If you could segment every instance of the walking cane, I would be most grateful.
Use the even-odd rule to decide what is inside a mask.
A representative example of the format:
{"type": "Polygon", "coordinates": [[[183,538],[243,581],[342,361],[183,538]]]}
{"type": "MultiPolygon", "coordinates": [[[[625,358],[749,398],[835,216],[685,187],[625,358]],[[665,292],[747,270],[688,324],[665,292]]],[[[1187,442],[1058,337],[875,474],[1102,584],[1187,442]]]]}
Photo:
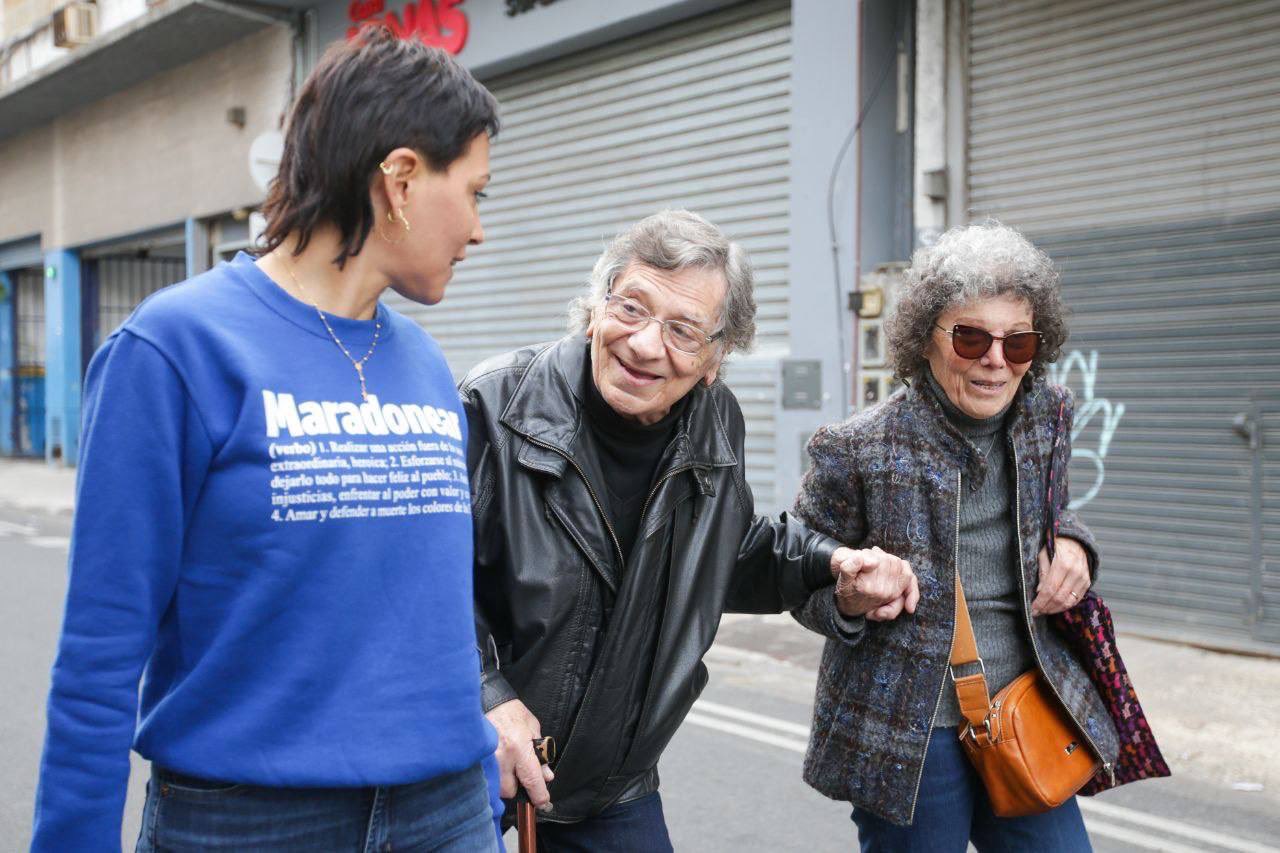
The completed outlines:
{"type": "MultiPolygon", "coordinates": [[[[525,791],[521,788],[517,793],[516,801],[517,815],[518,849],[519,853],[537,853],[536,829],[536,816],[534,808],[525,791]]],[[[553,737],[545,736],[533,740],[534,751],[542,765],[550,764],[556,757],[556,745],[553,737]]]]}

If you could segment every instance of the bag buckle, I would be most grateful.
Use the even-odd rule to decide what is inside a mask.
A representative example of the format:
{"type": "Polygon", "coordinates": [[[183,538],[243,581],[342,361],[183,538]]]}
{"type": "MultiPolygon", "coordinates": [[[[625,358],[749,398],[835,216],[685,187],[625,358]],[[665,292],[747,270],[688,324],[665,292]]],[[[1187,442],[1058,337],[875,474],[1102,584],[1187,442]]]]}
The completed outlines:
{"type": "MultiPolygon", "coordinates": [[[[967,737],[971,738],[976,745],[977,741],[977,734],[972,724],[966,721],[964,729],[960,732],[959,739],[962,741],[967,737]]],[[[991,715],[989,713],[983,722],[983,728],[985,729],[988,741],[994,743],[996,738],[993,732],[991,715]]]]}
{"type": "MultiPolygon", "coordinates": [[[[957,665],[948,663],[948,665],[953,683],[959,679],[955,674],[957,665]]],[[[978,658],[975,662],[979,665],[981,673],[984,679],[986,679],[986,675],[985,666],[982,659],[978,658]]],[[[962,666],[968,665],[973,662],[959,664],[962,666]]]]}

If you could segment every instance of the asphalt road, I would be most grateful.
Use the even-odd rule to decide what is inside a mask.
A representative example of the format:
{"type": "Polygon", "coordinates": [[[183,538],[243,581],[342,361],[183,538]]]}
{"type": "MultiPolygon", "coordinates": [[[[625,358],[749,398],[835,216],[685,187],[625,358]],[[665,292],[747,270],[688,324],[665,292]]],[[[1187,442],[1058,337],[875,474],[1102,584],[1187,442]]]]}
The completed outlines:
{"type": "MultiPolygon", "coordinates": [[[[719,647],[710,654],[711,682],[661,763],[663,797],[676,849],[713,853],[748,850],[821,853],[856,850],[856,833],[846,804],[829,801],[802,784],[800,772],[812,693],[813,674],[759,655],[719,647]]],[[[1280,818],[1271,801],[1190,779],[1176,778],[1139,783],[1080,801],[1092,841],[1098,853],[1141,850],[1186,851],[1280,851],[1280,818]]]]}
{"type": "MultiPolygon", "coordinates": [[[[800,768],[813,686],[812,672],[763,655],[718,647],[709,657],[712,679],[703,697],[660,764],[664,802],[676,850],[709,853],[750,850],[819,852],[856,850],[856,836],[847,805],[827,800],[802,784],[800,768]]],[[[70,527],[69,518],[0,508],[0,683],[5,686],[0,712],[0,850],[24,850],[29,842],[34,789],[43,733],[45,700],[65,588],[65,566],[70,527]]],[[[1097,851],[1280,851],[1280,817],[1271,798],[1252,797],[1189,777],[1133,785],[1085,802],[1086,819],[1097,851]]],[[[143,762],[136,760],[124,824],[124,847],[131,850],[140,817],[143,762]]]]}

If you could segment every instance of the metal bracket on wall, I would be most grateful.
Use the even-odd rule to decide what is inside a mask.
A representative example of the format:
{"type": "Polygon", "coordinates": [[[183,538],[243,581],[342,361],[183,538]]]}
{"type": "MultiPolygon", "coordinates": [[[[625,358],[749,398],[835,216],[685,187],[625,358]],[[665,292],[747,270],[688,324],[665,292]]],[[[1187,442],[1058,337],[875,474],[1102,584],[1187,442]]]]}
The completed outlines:
{"type": "Polygon", "coordinates": [[[1233,428],[1236,433],[1247,441],[1250,451],[1257,451],[1260,446],[1260,435],[1256,419],[1252,418],[1248,412],[1238,412],[1233,419],[1233,428]]]}

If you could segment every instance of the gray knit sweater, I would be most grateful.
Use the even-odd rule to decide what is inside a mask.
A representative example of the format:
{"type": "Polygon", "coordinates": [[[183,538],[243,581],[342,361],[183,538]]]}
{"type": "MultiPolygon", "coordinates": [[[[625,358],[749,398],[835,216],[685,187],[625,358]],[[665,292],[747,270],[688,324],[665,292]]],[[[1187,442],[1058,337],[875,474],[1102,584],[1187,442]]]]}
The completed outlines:
{"type": "MultiPolygon", "coordinates": [[[[965,477],[960,507],[959,569],[990,693],[995,694],[1020,674],[1036,666],[1021,611],[1022,598],[1018,578],[1018,556],[1013,523],[1011,477],[1004,423],[1008,409],[986,419],[972,418],[956,408],[930,372],[927,382],[948,418],[973,445],[972,452],[985,456],[987,466],[984,476],[980,467],[975,477],[965,477]]],[[[933,724],[954,727],[962,720],[953,687],[947,682],[933,724]]]]}

